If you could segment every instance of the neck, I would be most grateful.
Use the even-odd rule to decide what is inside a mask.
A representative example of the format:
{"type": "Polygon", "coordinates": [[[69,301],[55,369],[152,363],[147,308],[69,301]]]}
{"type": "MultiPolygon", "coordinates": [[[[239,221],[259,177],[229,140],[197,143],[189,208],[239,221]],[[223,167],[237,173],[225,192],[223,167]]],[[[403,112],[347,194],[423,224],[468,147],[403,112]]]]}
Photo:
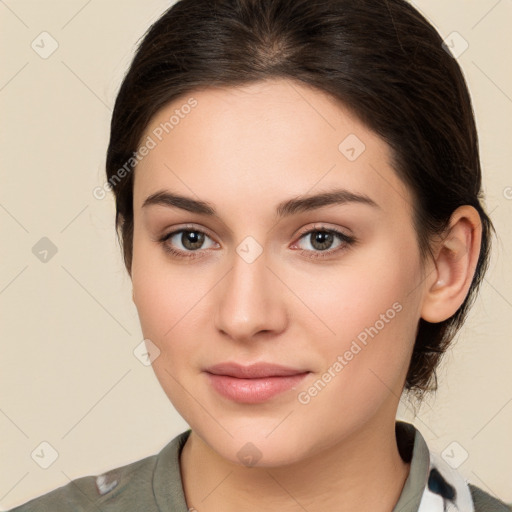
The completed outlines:
{"type": "Polygon", "coordinates": [[[240,512],[242,503],[244,511],[276,510],[289,511],[306,510],[310,512],[333,510],[341,511],[370,510],[377,512],[391,512],[398,500],[409,472],[410,464],[404,462],[399,455],[395,434],[395,419],[384,424],[380,418],[379,428],[369,424],[328,449],[295,463],[277,467],[244,467],[223,459],[192,431],[182,451],[180,461],[183,485],[189,510],[196,510],[200,512],[240,512]]]}

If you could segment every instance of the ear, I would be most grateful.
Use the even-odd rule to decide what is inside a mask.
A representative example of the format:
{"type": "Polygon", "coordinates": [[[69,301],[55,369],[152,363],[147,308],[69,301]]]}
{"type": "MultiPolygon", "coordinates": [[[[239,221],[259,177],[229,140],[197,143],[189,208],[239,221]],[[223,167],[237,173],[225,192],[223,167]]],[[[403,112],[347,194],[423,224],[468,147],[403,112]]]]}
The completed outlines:
{"type": "Polygon", "coordinates": [[[466,298],[475,272],[480,252],[482,229],[480,217],[476,209],[468,204],[456,209],[451,216],[448,229],[434,249],[434,268],[427,277],[424,299],[421,310],[421,317],[428,322],[435,323],[441,322],[454,315],[466,298]]]}

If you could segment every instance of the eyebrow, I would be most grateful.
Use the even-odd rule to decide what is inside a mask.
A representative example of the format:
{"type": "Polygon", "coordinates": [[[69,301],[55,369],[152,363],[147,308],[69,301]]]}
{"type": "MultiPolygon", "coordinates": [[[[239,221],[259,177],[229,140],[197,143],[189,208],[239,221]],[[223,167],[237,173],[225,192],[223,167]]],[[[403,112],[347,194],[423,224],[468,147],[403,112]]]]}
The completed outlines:
{"type": "MultiPolygon", "coordinates": [[[[330,191],[312,195],[293,198],[281,202],[276,208],[276,213],[278,217],[285,217],[331,205],[341,205],[349,203],[356,203],[363,204],[377,208],[381,207],[369,197],[363,194],[354,193],[344,189],[335,189],[330,191]]],[[[161,190],[147,197],[143,203],[142,208],[152,205],[157,205],[182,209],[194,213],[210,216],[216,216],[217,213],[215,209],[210,203],[184,196],[165,190],[161,190]]]]}

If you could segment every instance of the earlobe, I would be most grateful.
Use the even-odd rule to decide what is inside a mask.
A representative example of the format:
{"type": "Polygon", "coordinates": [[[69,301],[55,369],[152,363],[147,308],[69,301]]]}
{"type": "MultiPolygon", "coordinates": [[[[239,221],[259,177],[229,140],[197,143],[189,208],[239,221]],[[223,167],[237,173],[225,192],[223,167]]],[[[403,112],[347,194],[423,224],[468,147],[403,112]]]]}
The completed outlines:
{"type": "Polygon", "coordinates": [[[448,230],[436,246],[434,269],[425,282],[426,289],[421,311],[421,317],[428,322],[435,323],[441,322],[454,315],[466,298],[474,275],[480,251],[482,227],[479,214],[473,206],[465,205],[460,207],[452,214],[448,230]]]}

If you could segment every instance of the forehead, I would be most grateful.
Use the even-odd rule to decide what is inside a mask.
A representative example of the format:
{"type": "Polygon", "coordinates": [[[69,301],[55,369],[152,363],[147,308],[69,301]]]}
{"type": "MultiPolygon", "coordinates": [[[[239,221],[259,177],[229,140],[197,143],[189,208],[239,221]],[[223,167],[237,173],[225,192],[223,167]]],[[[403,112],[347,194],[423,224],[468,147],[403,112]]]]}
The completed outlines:
{"type": "Polygon", "coordinates": [[[391,167],[391,149],[381,138],[360,122],[350,109],[323,92],[311,87],[287,80],[271,80],[238,87],[208,88],[192,91],[168,104],[155,115],[146,128],[141,143],[152,147],[136,166],[135,176],[134,205],[138,209],[147,196],[159,190],[167,188],[180,193],[206,199],[216,204],[243,201],[244,205],[259,209],[263,208],[262,199],[269,208],[286,197],[301,195],[340,186],[349,190],[367,194],[384,207],[404,209],[410,201],[409,192],[391,167]]]}

